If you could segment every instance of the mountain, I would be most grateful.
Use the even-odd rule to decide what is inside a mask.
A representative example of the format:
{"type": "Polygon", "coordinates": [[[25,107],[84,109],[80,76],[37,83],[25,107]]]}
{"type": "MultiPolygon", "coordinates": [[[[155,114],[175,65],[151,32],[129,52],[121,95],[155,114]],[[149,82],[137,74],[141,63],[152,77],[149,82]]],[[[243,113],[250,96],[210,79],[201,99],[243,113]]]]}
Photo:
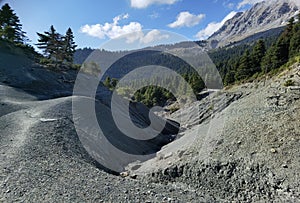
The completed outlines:
{"type": "Polygon", "coordinates": [[[275,1],[271,0],[271,1],[257,3],[250,9],[244,12],[238,12],[233,18],[229,20],[216,32],[211,36],[208,40],[213,48],[222,46],[227,45],[231,43],[237,42],[249,37],[255,35],[259,33],[264,33],[265,36],[268,36],[274,33],[272,29],[279,28],[285,26],[290,18],[295,16],[299,12],[300,6],[300,2],[297,0],[285,0],[275,1]],[[267,31],[272,30],[269,32],[267,31]]]}

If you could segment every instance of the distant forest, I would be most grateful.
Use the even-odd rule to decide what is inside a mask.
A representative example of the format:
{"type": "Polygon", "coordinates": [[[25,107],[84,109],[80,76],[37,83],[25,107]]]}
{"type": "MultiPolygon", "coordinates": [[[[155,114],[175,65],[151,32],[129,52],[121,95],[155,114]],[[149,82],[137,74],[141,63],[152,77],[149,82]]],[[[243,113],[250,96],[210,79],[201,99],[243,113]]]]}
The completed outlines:
{"type": "MultiPolygon", "coordinates": [[[[290,61],[292,62],[298,60],[300,55],[300,13],[297,17],[297,21],[293,18],[289,20],[288,24],[282,32],[277,35],[273,35],[269,37],[259,39],[253,42],[241,43],[235,46],[231,45],[216,49],[210,50],[208,53],[210,57],[216,66],[221,76],[225,86],[231,85],[248,81],[252,81],[263,76],[263,75],[276,73],[283,65],[290,61]]],[[[134,66],[142,66],[150,60],[159,61],[160,65],[165,65],[168,67],[175,67],[192,87],[194,92],[196,95],[204,89],[205,85],[203,81],[196,73],[191,71],[191,69],[187,64],[183,64],[175,58],[158,55],[151,59],[148,54],[135,59],[134,66]]],[[[165,89],[158,87],[152,86],[150,87],[143,88],[134,95],[133,99],[144,103],[150,107],[154,105],[163,105],[168,100],[173,100],[176,98],[165,89]]],[[[112,90],[122,75],[122,68],[130,68],[130,63],[127,61],[122,64],[118,63],[119,68],[117,73],[113,73],[106,77],[104,84],[112,90]]],[[[81,63],[95,50],[88,48],[77,50],[74,56],[74,62],[81,63]]],[[[102,50],[98,50],[100,55],[106,55],[113,54],[115,53],[102,50]]],[[[202,45],[206,42],[202,41],[198,44],[202,45]]],[[[168,78],[167,80],[171,81],[175,78],[168,78]]],[[[122,90],[125,95],[127,90],[122,90]]],[[[184,87],[179,88],[184,89],[184,87]]]]}

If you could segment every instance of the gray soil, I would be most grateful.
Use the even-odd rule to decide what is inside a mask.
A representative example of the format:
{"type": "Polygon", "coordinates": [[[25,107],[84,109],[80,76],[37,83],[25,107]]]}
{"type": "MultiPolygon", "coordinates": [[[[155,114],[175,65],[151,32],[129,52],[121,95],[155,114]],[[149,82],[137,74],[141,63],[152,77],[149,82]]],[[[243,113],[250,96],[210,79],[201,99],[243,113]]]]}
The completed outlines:
{"type": "MultiPolygon", "coordinates": [[[[190,104],[169,116],[170,119],[180,122],[181,126],[177,139],[161,149],[154,158],[146,161],[137,161],[128,165],[121,165],[125,171],[121,176],[106,172],[87,152],[80,141],[74,127],[72,111],[72,82],[76,75],[75,71],[61,73],[44,69],[21,57],[1,53],[0,64],[0,188],[0,202],[233,202],[300,202],[300,130],[299,126],[300,110],[300,66],[296,65],[280,75],[264,81],[238,86],[212,94],[200,101],[190,104]],[[283,85],[288,80],[293,80],[295,85],[288,87],[283,85]]],[[[98,104],[109,111],[109,106],[99,96],[98,104]]],[[[136,119],[141,123],[147,125],[147,118],[137,116],[132,119],[136,119]]],[[[142,105],[131,111],[145,115],[142,105]]],[[[159,143],[151,143],[145,147],[160,148],[159,143]]]]}

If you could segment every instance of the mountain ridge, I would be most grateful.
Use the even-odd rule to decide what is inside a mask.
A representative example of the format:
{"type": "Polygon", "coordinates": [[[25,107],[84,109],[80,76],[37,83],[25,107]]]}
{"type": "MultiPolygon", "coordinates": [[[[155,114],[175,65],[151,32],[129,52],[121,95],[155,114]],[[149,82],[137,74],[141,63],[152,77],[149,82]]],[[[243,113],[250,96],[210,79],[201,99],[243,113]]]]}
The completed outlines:
{"type": "Polygon", "coordinates": [[[209,37],[208,41],[211,47],[215,48],[228,45],[230,43],[240,41],[255,34],[277,28],[285,26],[290,18],[295,16],[299,11],[300,6],[298,2],[293,0],[282,0],[278,2],[274,1],[266,2],[264,1],[256,4],[248,10],[244,12],[238,12],[234,17],[227,21],[225,23],[222,27],[211,36],[209,37]]]}

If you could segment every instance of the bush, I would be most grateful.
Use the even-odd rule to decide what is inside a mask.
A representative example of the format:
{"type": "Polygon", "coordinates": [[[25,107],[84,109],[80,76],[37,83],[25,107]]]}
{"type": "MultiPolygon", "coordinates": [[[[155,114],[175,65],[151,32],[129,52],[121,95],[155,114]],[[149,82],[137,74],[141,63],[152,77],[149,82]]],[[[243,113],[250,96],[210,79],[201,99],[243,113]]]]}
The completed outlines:
{"type": "Polygon", "coordinates": [[[75,70],[80,70],[81,66],[81,64],[71,64],[71,68],[75,70]]]}
{"type": "Polygon", "coordinates": [[[169,109],[169,110],[171,114],[179,110],[180,108],[176,106],[171,106],[169,109]]]}
{"type": "Polygon", "coordinates": [[[46,58],[41,58],[39,63],[43,65],[47,65],[51,63],[51,60],[46,58]]]}
{"type": "Polygon", "coordinates": [[[296,83],[292,80],[287,80],[284,84],[285,87],[294,86],[295,84],[296,83]]]}

